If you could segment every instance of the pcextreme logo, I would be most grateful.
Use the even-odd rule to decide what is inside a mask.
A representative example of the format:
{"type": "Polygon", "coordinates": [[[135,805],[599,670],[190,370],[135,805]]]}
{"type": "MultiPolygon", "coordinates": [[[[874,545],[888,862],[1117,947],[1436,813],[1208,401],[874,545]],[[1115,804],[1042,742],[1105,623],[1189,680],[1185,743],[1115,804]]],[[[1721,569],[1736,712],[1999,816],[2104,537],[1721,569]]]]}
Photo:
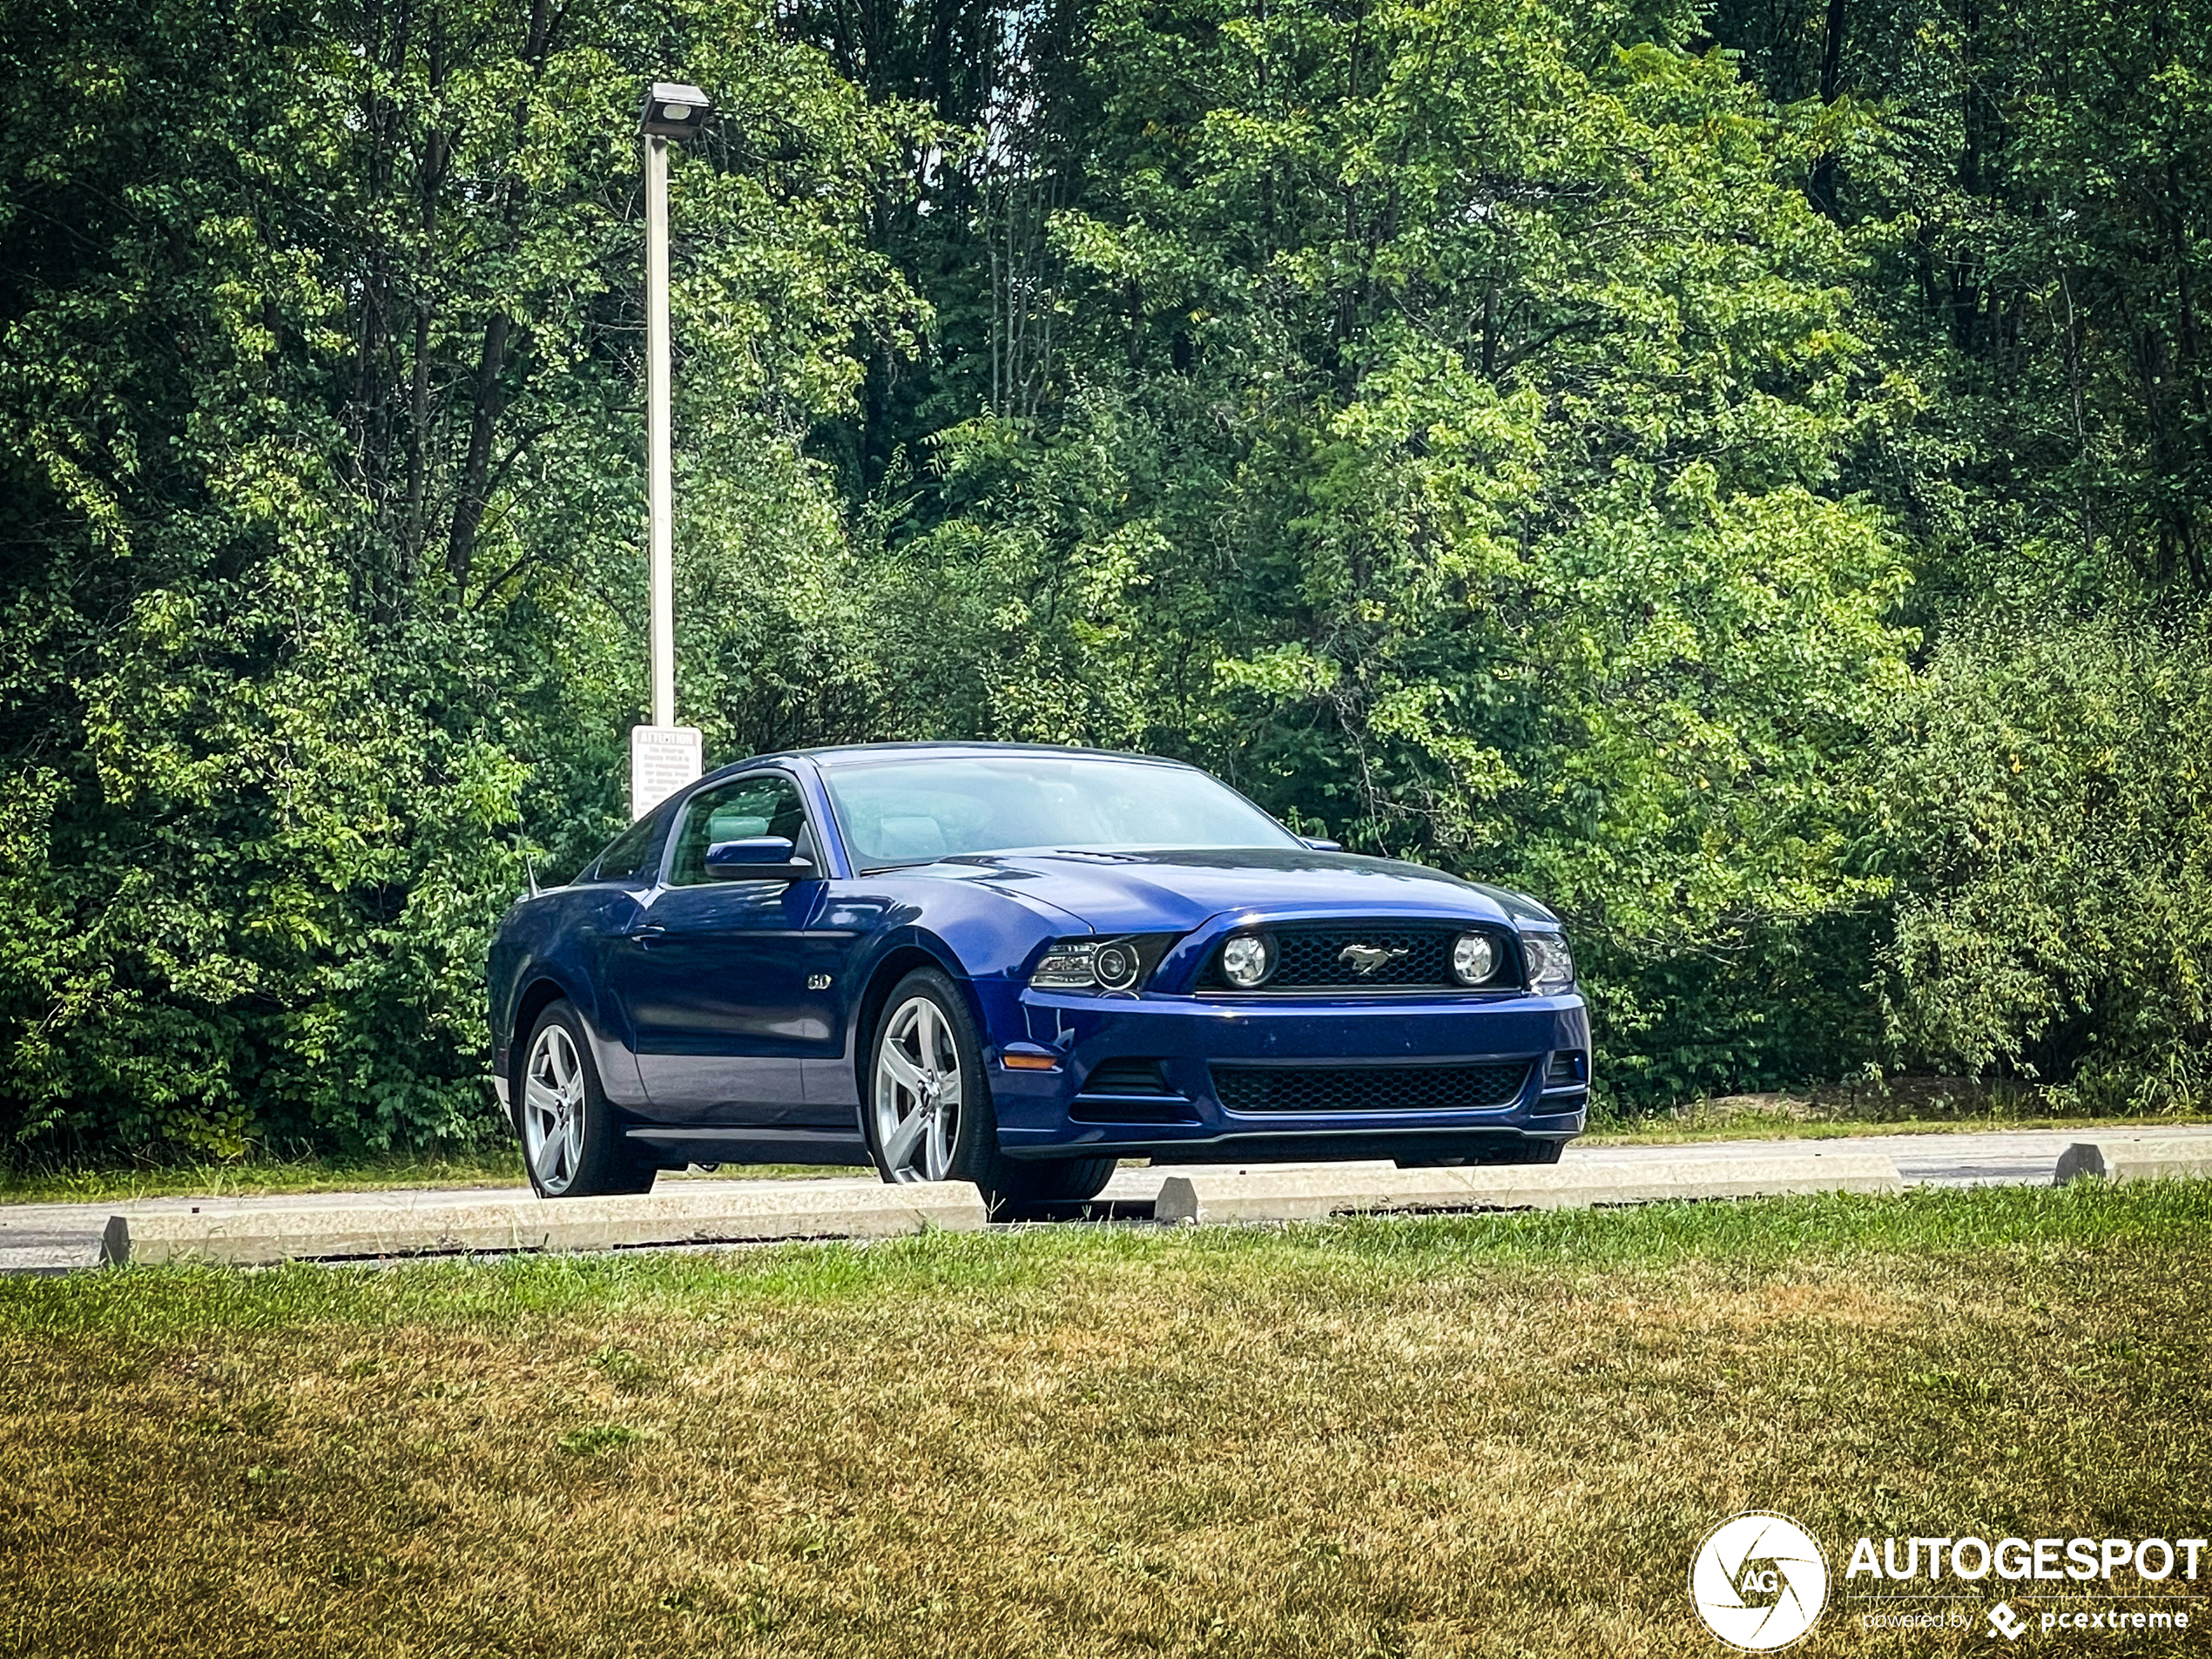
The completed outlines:
{"type": "Polygon", "coordinates": [[[1828,1569],[1817,1542],[1794,1521],[1776,1513],[1754,1511],[1726,1520],[1708,1534],[1693,1560],[1689,1582],[1692,1599],[1707,1627],[1723,1641],[1749,1652],[1783,1649],[1804,1635],[1817,1620],[1828,1599],[1828,1569]]]}

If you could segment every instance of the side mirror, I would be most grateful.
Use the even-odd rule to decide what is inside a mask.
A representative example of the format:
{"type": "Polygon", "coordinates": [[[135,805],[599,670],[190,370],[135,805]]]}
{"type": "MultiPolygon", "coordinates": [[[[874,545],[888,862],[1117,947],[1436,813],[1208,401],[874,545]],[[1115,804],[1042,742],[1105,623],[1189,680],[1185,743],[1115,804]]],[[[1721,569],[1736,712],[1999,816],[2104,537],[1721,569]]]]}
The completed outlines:
{"type": "Polygon", "coordinates": [[[793,843],[786,838],[757,837],[711,844],[704,859],[706,873],[719,880],[789,882],[812,879],[816,873],[812,861],[795,856],[793,843]]]}

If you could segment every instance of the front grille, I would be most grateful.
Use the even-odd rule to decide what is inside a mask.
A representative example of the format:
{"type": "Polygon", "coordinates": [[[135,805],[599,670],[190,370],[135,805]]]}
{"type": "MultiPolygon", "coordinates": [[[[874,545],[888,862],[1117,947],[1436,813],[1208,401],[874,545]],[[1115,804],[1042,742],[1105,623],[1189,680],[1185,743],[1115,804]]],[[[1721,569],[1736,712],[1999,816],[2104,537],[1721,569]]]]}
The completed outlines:
{"type": "MultiPolygon", "coordinates": [[[[1398,989],[1443,988],[1466,990],[1450,971],[1453,943],[1463,932],[1487,932],[1496,946],[1500,961],[1492,980],[1478,988],[1517,988],[1519,965],[1505,930],[1465,923],[1426,923],[1385,921],[1369,923],[1294,924],[1265,928],[1278,951],[1275,970],[1258,989],[1261,993],[1315,988],[1398,989]],[[1363,974],[1344,953],[1355,947],[1387,953],[1385,959],[1363,974]]],[[[1217,948],[1202,979],[1202,988],[1216,991],[1235,990],[1221,972],[1217,948]]]]}
{"type": "Polygon", "coordinates": [[[1211,1069],[1217,1096],[1226,1110],[1240,1113],[1418,1112],[1501,1107],[1517,1100],[1527,1082],[1533,1061],[1527,1059],[1478,1064],[1296,1068],[1215,1065],[1211,1069]]]}

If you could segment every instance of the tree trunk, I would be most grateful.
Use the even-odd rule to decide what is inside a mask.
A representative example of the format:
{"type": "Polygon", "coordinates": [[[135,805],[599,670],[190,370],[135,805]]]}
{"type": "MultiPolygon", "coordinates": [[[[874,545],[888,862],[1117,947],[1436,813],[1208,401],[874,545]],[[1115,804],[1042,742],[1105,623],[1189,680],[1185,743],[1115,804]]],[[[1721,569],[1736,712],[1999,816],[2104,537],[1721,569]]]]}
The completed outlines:
{"type": "Polygon", "coordinates": [[[502,404],[502,378],[506,367],[511,320],[504,313],[496,313],[487,323],[472,409],[469,442],[453,522],[448,553],[448,569],[457,593],[466,590],[479,529],[488,503],[488,488],[493,438],[502,404]]]}
{"type": "MultiPolygon", "coordinates": [[[[1819,94],[1824,105],[1831,105],[1839,95],[1842,49],[1846,24],[1846,0],[1828,0],[1819,94]]],[[[1839,218],[1837,193],[1837,153],[1831,150],[1824,153],[1816,163],[1809,192],[1813,206],[1831,219],[1839,218]]]]}

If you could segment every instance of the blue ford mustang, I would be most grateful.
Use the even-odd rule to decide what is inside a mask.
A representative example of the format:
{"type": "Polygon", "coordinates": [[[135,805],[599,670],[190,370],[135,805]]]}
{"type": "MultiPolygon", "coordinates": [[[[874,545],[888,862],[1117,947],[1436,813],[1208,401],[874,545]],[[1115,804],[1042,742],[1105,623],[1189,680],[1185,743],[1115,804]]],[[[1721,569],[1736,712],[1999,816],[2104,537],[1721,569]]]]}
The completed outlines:
{"type": "Polygon", "coordinates": [[[1197,1161],[1387,1157],[1404,1163],[1549,1162],[1584,1125],[1590,1071],[1588,1018],[1557,918],[1532,900],[1407,863],[1355,856],[1298,836],[1202,770],[1156,759],[1055,747],[914,743],[757,757],[705,778],[635,823],[569,885],[519,900],[502,922],[489,962],[496,1082],[520,1130],[533,1184],[544,1197],[644,1191],[660,1168],[744,1161],[871,1164],[890,1181],[973,1179],[1001,1213],[1096,1196],[1121,1157],[1197,1161]]]}

